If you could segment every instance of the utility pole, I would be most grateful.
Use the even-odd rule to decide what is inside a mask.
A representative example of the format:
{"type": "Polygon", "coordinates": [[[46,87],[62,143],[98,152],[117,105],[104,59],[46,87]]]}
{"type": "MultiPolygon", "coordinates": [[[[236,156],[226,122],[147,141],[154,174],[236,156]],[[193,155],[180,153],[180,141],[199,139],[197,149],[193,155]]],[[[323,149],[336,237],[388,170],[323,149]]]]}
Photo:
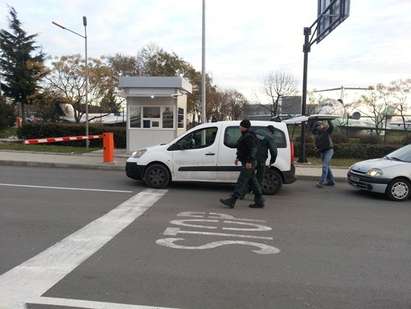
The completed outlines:
{"type": "Polygon", "coordinates": [[[86,107],[85,105],[86,113],[86,137],[87,135],[86,144],[86,148],[88,151],[90,143],[90,142],[88,138],[89,134],[89,118],[88,97],[88,91],[89,77],[88,56],[88,49],[87,24],[87,20],[86,16],[83,16],[84,35],[85,43],[85,63],[86,71],[85,92],[85,101],[86,107]]]}
{"type": "MultiPolygon", "coordinates": [[[[308,55],[311,50],[310,38],[311,34],[311,27],[305,27],[304,32],[305,40],[303,48],[304,56],[303,79],[302,102],[302,116],[306,116],[306,110],[307,90],[308,68],[308,55]]],[[[300,147],[299,162],[303,163],[307,162],[306,156],[305,135],[305,124],[304,121],[301,125],[300,147]]]]}
{"type": "Polygon", "coordinates": [[[206,110],[206,0],[202,0],[202,81],[201,92],[202,114],[202,123],[206,123],[207,121],[206,110]]]}
{"type": "Polygon", "coordinates": [[[52,20],[52,24],[62,29],[70,32],[84,39],[85,45],[85,66],[86,70],[85,91],[85,98],[86,122],[85,135],[87,136],[86,143],[86,148],[89,149],[89,143],[90,143],[88,138],[89,134],[89,122],[88,101],[88,91],[89,77],[88,56],[88,47],[87,26],[87,20],[86,16],[83,16],[84,35],[81,34],[75,31],[65,27],[53,21],[52,20]]]}

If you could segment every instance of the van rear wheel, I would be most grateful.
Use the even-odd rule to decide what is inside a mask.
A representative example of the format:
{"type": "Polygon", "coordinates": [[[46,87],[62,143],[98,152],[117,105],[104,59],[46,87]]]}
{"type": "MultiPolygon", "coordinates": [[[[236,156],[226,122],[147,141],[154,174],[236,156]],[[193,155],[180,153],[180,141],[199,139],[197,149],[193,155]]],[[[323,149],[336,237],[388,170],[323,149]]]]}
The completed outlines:
{"type": "Polygon", "coordinates": [[[171,177],[169,172],[167,168],[164,166],[160,164],[151,164],[146,170],[144,174],[144,180],[147,186],[154,188],[166,188],[169,184],[171,180],[171,177]]]}
{"type": "Polygon", "coordinates": [[[266,168],[263,181],[262,188],[263,194],[268,195],[273,195],[275,194],[281,189],[282,185],[282,178],[279,172],[274,169],[272,169],[266,168]]]}

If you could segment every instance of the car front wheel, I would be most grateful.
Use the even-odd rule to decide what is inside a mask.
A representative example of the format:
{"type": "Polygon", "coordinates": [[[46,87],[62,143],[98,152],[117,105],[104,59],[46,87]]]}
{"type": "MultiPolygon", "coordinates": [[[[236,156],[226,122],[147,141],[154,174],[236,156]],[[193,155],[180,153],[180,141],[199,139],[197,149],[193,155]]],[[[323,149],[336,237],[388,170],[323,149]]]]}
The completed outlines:
{"type": "Polygon", "coordinates": [[[395,179],[388,185],[386,193],[389,198],[394,201],[404,201],[408,199],[410,195],[411,186],[409,181],[407,179],[399,178],[400,179],[395,179]]]}
{"type": "Polygon", "coordinates": [[[166,188],[169,184],[171,180],[171,177],[169,172],[167,168],[164,166],[160,164],[153,164],[149,166],[148,166],[144,174],[144,180],[147,186],[154,188],[166,188]]]}

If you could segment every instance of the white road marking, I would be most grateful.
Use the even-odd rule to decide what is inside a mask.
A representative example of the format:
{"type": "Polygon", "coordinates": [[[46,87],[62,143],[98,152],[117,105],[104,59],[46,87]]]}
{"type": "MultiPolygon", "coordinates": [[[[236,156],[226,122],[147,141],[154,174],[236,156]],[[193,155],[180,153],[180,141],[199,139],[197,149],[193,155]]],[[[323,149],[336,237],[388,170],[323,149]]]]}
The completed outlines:
{"type": "Polygon", "coordinates": [[[271,237],[258,236],[250,235],[233,234],[223,233],[206,232],[200,231],[184,231],[179,228],[169,227],[162,233],[166,236],[177,236],[178,234],[182,234],[203,235],[211,236],[232,237],[245,238],[254,239],[273,240],[273,238],[271,237]]]}
{"type": "Polygon", "coordinates": [[[44,297],[40,297],[35,299],[29,300],[28,303],[33,304],[49,305],[60,306],[64,306],[76,308],[97,309],[173,309],[171,308],[159,307],[151,306],[147,306],[124,304],[113,303],[103,302],[99,302],[80,300],[72,299],[56,298],[44,297]]]}
{"type": "Polygon", "coordinates": [[[182,212],[177,215],[179,217],[183,217],[204,218],[212,219],[231,220],[240,221],[255,222],[259,222],[264,223],[267,221],[265,220],[249,219],[239,218],[233,217],[235,216],[220,213],[216,213],[210,212],[211,213],[203,212],[199,212],[185,211],[187,212],[182,212]]]}
{"type": "Polygon", "coordinates": [[[86,188],[66,187],[48,186],[30,185],[18,184],[0,183],[0,186],[6,187],[29,188],[43,189],[58,190],[80,191],[100,192],[119,193],[133,193],[133,191],[125,190],[116,190],[104,189],[86,188]]]}
{"type": "Polygon", "coordinates": [[[38,298],[106,244],[124,229],[139,217],[166,194],[167,190],[146,190],[137,194],[121,204],[111,211],[42,252],[30,259],[5,273],[0,276],[0,305],[1,309],[23,309],[27,300],[38,298]]]}
{"type": "Polygon", "coordinates": [[[188,211],[177,214],[177,217],[185,217],[186,219],[171,220],[169,224],[180,226],[201,229],[200,231],[186,230],[182,230],[178,227],[169,227],[164,231],[163,235],[168,236],[175,236],[183,234],[208,236],[227,237],[231,240],[222,240],[210,242],[202,245],[192,246],[187,246],[183,244],[176,244],[187,239],[183,238],[174,238],[174,237],[159,239],[156,242],[158,245],[174,249],[193,250],[203,250],[212,249],[228,245],[236,245],[252,247],[257,247],[252,252],[260,255],[277,254],[281,251],[278,248],[262,243],[252,241],[236,240],[232,240],[232,238],[242,238],[264,240],[272,241],[274,237],[251,235],[222,233],[217,231],[218,226],[208,225],[202,225],[199,223],[219,223],[228,224],[228,227],[224,226],[220,228],[224,231],[257,232],[267,232],[272,230],[271,227],[261,224],[267,222],[264,220],[257,220],[253,219],[237,218],[231,215],[220,213],[188,211]],[[239,225],[237,228],[235,225],[239,225]]]}
{"type": "Polygon", "coordinates": [[[235,224],[248,226],[248,228],[223,227],[222,230],[240,231],[259,232],[270,231],[273,229],[272,228],[268,226],[254,223],[248,222],[238,222],[229,220],[225,220],[224,223],[227,224],[235,224]]]}
{"type": "Polygon", "coordinates": [[[257,250],[252,250],[253,253],[265,255],[272,254],[277,254],[281,251],[278,248],[261,243],[245,241],[227,240],[211,242],[200,246],[186,246],[175,244],[175,242],[180,241],[185,239],[183,238],[167,238],[163,239],[156,240],[156,244],[167,247],[175,249],[194,250],[201,250],[212,249],[223,246],[228,245],[240,245],[256,247],[259,249],[257,250]]]}
{"type": "MultiPolygon", "coordinates": [[[[255,232],[271,231],[273,229],[268,226],[250,222],[234,221],[228,220],[224,220],[223,223],[228,224],[235,224],[248,226],[248,228],[228,227],[223,227],[222,230],[240,231],[255,232]]],[[[216,226],[211,226],[196,224],[191,224],[186,222],[198,223],[202,222],[207,223],[218,223],[220,220],[212,219],[184,219],[180,220],[174,220],[170,221],[170,224],[180,226],[196,228],[207,229],[215,229],[219,228],[216,226]]]]}

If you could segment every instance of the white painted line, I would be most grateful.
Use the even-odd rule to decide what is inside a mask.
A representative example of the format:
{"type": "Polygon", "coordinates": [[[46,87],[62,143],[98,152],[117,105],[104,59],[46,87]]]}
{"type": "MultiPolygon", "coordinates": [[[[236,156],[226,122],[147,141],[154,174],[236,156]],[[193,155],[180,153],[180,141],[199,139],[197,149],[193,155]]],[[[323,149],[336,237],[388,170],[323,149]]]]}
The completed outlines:
{"type": "Polygon", "coordinates": [[[212,249],[228,245],[239,245],[255,247],[258,248],[251,251],[255,253],[262,255],[277,254],[281,251],[278,248],[264,244],[255,242],[243,241],[236,240],[230,241],[231,240],[217,241],[211,242],[203,245],[197,246],[187,246],[176,244],[176,242],[185,240],[182,238],[167,238],[163,239],[156,240],[156,244],[167,247],[176,249],[191,250],[203,250],[212,249]]]}
{"type": "Polygon", "coordinates": [[[28,188],[45,189],[60,190],[81,191],[101,192],[118,193],[133,193],[133,191],[123,190],[116,190],[104,189],[86,188],[66,187],[46,186],[30,185],[16,184],[0,183],[0,188],[1,186],[6,187],[15,187],[28,188]]]}
{"type": "Polygon", "coordinates": [[[103,216],[99,218],[37,255],[0,276],[0,304],[2,309],[23,309],[27,300],[38,298],[106,244],[124,229],[139,217],[166,194],[167,190],[151,190],[149,189],[137,194],[103,216]]]}
{"type": "Polygon", "coordinates": [[[61,306],[80,308],[95,309],[173,309],[171,308],[159,307],[151,306],[147,306],[124,304],[113,303],[103,302],[99,302],[80,300],[72,299],[56,298],[44,297],[41,297],[28,301],[29,304],[35,304],[61,306]]]}
{"type": "Polygon", "coordinates": [[[254,239],[274,240],[273,239],[272,237],[257,236],[249,235],[234,234],[222,233],[207,232],[201,231],[184,231],[179,228],[169,227],[164,231],[163,235],[168,236],[176,236],[180,234],[204,235],[211,236],[233,237],[243,238],[254,239]]]}

